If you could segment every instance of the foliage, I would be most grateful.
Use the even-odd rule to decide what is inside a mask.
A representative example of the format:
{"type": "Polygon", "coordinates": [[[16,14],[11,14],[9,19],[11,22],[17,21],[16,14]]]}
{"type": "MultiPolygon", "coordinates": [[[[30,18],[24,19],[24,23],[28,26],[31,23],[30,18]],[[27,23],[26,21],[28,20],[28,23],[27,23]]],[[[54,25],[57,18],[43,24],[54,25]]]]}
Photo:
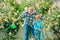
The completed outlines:
{"type": "MultiPolygon", "coordinates": [[[[0,6],[1,4],[0,9],[0,14],[2,14],[4,15],[0,17],[4,18],[6,16],[10,17],[11,20],[13,18],[14,19],[18,18],[19,15],[23,13],[21,12],[23,12],[25,7],[27,7],[34,6],[35,8],[38,12],[38,13],[42,14],[42,15],[52,21],[48,22],[45,20],[43,20],[44,23],[46,28],[48,28],[48,24],[49,26],[53,26],[56,21],[57,21],[57,22],[59,26],[58,27],[60,28],[59,25],[60,27],[60,22],[57,20],[60,19],[56,16],[60,15],[59,8],[54,4],[53,3],[53,2],[46,0],[35,0],[29,1],[25,0],[21,0],[21,4],[19,4],[15,1],[17,0],[0,0],[0,6]]],[[[23,22],[23,20],[20,21],[23,22]]],[[[52,27],[51,30],[53,30],[52,27]]],[[[59,29],[59,30],[60,30],[60,29],[59,29]]]]}

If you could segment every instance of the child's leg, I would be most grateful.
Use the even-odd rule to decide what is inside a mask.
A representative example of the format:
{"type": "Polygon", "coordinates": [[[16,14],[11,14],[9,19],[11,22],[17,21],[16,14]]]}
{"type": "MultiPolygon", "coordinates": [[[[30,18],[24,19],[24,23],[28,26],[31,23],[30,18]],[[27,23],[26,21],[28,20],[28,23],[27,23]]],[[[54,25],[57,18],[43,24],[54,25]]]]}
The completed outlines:
{"type": "Polygon", "coordinates": [[[37,30],[35,30],[35,38],[36,40],[40,40],[40,36],[41,32],[37,30]]]}

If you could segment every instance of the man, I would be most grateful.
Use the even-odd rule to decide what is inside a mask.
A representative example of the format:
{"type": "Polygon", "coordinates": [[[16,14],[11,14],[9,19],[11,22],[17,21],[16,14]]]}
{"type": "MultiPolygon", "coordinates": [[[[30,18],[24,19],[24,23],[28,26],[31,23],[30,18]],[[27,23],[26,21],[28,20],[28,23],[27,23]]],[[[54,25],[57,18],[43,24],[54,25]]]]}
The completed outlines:
{"type": "MultiPolygon", "coordinates": [[[[29,7],[28,11],[24,11],[26,12],[22,13],[22,15],[20,15],[18,19],[15,20],[15,21],[19,19],[20,18],[25,18],[24,23],[24,40],[30,40],[28,39],[29,37],[29,33],[31,30],[34,37],[34,30],[33,28],[34,26],[33,27],[34,23],[33,23],[35,19],[35,15],[39,14],[37,13],[34,7],[29,7]]],[[[45,19],[43,18],[45,17],[41,16],[42,19],[45,19]]],[[[46,18],[46,20],[47,20],[47,19],[46,18]]]]}
{"type": "Polygon", "coordinates": [[[29,35],[30,31],[31,31],[34,37],[34,33],[33,24],[34,19],[35,21],[35,16],[37,12],[35,11],[34,7],[31,7],[27,10],[29,11],[24,12],[20,17],[21,18],[25,18],[24,23],[24,27],[25,25],[24,30],[24,40],[29,40],[29,35]]]}

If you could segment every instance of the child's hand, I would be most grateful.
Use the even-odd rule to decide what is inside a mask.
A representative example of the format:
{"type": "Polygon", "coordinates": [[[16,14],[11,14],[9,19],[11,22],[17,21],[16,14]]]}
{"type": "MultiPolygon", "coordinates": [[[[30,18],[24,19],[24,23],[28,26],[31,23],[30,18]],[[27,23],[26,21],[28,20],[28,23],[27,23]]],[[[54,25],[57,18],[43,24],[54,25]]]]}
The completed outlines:
{"type": "Polygon", "coordinates": [[[45,33],[44,29],[45,30],[43,27],[42,32],[43,33],[45,33]]]}

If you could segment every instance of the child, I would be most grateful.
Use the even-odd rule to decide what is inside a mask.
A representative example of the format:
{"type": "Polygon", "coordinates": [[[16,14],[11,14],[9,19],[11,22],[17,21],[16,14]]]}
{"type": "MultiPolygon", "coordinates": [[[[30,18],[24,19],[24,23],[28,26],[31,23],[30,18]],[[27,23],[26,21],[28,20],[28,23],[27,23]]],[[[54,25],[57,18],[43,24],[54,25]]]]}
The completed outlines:
{"type": "Polygon", "coordinates": [[[35,18],[34,28],[35,30],[34,29],[35,38],[36,40],[40,40],[41,32],[42,31],[44,26],[42,22],[40,20],[40,15],[36,15],[35,18]]]}

